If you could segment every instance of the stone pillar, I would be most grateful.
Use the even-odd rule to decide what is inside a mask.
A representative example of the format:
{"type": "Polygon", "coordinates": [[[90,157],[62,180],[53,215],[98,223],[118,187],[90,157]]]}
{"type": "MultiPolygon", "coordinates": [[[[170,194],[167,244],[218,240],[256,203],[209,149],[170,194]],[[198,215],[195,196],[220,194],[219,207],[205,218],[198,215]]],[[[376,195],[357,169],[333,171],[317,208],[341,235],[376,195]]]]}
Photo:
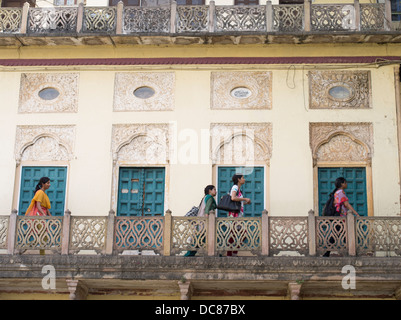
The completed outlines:
{"type": "Polygon", "coordinates": [[[212,210],[209,213],[208,217],[207,244],[208,256],[214,256],[216,249],[215,251],[216,245],[215,247],[216,239],[216,217],[215,212],[216,211],[212,210]]]}
{"type": "Polygon", "coordinates": [[[62,234],[61,254],[66,254],[66,256],[69,252],[69,247],[70,231],[71,211],[68,210],[68,208],[65,212],[63,219],[62,234]]]}
{"type": "Polygon", "coordinates": [[[304,0],[304,31],[306,32],[310,32],[311,30],[311,0],[304,0]]]}
{"type": "Polygon", "coordinates": [[[270,243],[270,238],[269,219],[268,212],[267,210],[263,210],[262,215],[262,227],[261,225],[262,231],[262,255],[267,256],[269,256],[270,252],[269,253],[270,243]]]}
{"type": "Polygon", "coordinates": [[[17,225],[17,210],[13,209],[9,218],[8,232],[7,237],[7,243],[8,247],[7,248],[8,254],[9,254],[13,255],[15,252],[15,245],[16,235],[17,229],[16,231],[17,225]]]}
{"type": "Polygon", "coordinates": [[[355,215],[351,214],[347,214],[347,220],[346,218],[347,228],[347,233],[348,231],[347,238],[348,244],[349,256],[356,256],[356,219],[355,215]]]}
{"type": "Polygon", "coordinates": [[[107,255],[111,255],[113,252],[114,231],[115,219],[115,214],[114,210],[111,209],[109,212],[107,226],[106,237],[105,252],[107,255]]]}
{"type": "Polygon", "coordinates": [[[171,246],[172,226],[172,214],[171,210],[167,210],[164,217],[163,237],[163,255],[166,256],[170,256],[171,252],[171,246]]]}
{"type": "Polygon", "coordinates": [[[25,2],[22,9],[21,23],[20,32],[22,34],[27,33],[28,26],[28,22],[29,8],[30,6],[28,2],[25,2]]]}
{"type": "Polygon", "coordinates": [[[116,34],[119,35],[119,34],[123,34],[123,15],[124,5],[122,1],[119,1],[117,5],[116,16],[116,34]]]}
{"type": "Polygon", "coordinates": [[[181,296],[181,300],[191,300],[191,299],[193,292],[193,288],[192,284],[188,281],[182,282],[184,281],[179,281],[178,283],[180,290],[181,296]]]}
{"type": "Polygon", "coordinates": [[[71,301],[72,300],[85,300],[87,299],[88,291],[88,287],[80,280],[66,279],[68,289],[70,293],[69,297],[71,301]]]}
{"type": "Polygon", "coordinates": [[[84,12],[84,6],[83,2],[80,2],[78,6],[77,13],[77,25],[76,29],[77,33],[79,33],[81,32],[83,28],[84,12]]]}
{"type": "Polygon", "coordinates": [[[313,210],[310,210],[308,213],[308,238],[309,244],[308,242],[309,248],[309,256],[316,256],[316,222],[315,215],[313,210]]]}

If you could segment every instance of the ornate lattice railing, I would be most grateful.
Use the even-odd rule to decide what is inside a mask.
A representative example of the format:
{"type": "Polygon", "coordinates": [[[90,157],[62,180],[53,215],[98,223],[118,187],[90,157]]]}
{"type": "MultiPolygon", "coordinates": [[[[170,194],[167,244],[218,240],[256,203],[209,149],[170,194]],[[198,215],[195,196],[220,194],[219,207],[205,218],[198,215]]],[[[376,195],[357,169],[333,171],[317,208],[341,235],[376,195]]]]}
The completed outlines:
{"type": "Polygon", "coordinates": [[[317,249],[318,254],[323,254],[327,251],[336,251],[342,254],[346,254],[348,249],[347,244],[347,226],[345,218],[335,217],[316,217],[316,227],[317,249]]]}
{"type": "Polygon", "coordinates": [[[215,30],[216,32],[233,31],[257,31],[261,32],[266,31],[266,11],[264,6],[216,6],[216,25],[215,30]]]}
{"type": "Polygon", "coordinates": [[[279,254],[282,252],[296,252],[302,255],[307,255],[309,250],[308,243],[308,221],[307,217],[272,217],[269,219],[270,223],[270,251],[273,255],[275,254],[279,254]]]}
{"type": "Polygon", "coordinates": [[[157,7],[125,7],[123,13],[123,34],[138,33],[166,33],[170,32],[170,19],[171,11],[169,6],[161,6],[157,7]]]}
{"type": "Polygon", "coordinates": [[[9,217],[7,216],[0,216],[0,249],[7,249],[7,238],[9,221],[9,217]]]}
{"type": "Polygon", "coordinates": [[[49,249],[57,252],[61,250],[62,230],[63,217],[45,217],[39,216],[31,217],[19,216],[17,219],[15,246],[16,250],[43,249],[49,249]]]}
{"type": "Polygon", "coordinates": [[[106,240],[107,221],[106,217],[78,217],[72,216],[70,224],[70,231],[69,248],[70,252],[78,252],[81,250],[93,250],[99,253],[104,253],[106,240]]]}
{"type": "Polygon", "coordinates": [[[249,251],[257,253],[261,250],[261,233],[262,231],[260,218],[218,218],[216,225],[216,250],[221,253],[228,251],[249,251]]]}
{"type": "Polygon", "coordinates": [[[393,218],[387,217],[361,217],[356,219],[356,234],[357,238],[356,245],[358,255],[372,255],[376,253],[384,254],[388,256],[393,255],[401,255],[401,219],[394,217],[393,218]]]}
{"type": "Polygon", "coordinates": [[[115,222],[114,243],[114,249],[119,252],[126,250],[152,250],[159,252],[163,247],[163,232],[164,228],[163,217],[118,217],[115,222]]]}
{"type": "Polygon", "coordinates": [[[104,32],[111,33],[115,32],[116,26],[116,7],[85,7],[84,12],[84,17],[83,32],[91,33],[95,33],[104,32]]]}
{"type": "Polygon", "coordinates": [[[332,4],[328,5],[313,5],[311,8],[311,23],[313,31],[342,31],[355,30],[356,26],[355,19],[355,9],[353,5],[346,4],[342,5],[338,4],[332,4]]]}
{"type": "Polygon", "coordinates": [[[181,33],[182,32],[207,32],[209,27],[210,18],[209,13],[209,6],[177,6],[177,32],[181,33]]]}
{"type": "Polygon", "coordinates": [[[207,248],[207,219],[204,217],[172,217],[172,230],[171,237],[172,235],[171,248],[172,246],[171,253],[174,254],[178,254],[184,251],[196,251],[200,254],[206,254],[207,248]]]}
{"type": "Polygon", "coordinates": [[[20,8],[0,8],[0,33],[16,33],[20,32],[20,29],[22,17],[22,9],[20,8]]]}
{"type": "Polygon", "coordinates": [[[60,32],[67,33],[76,32],[77,24],[77,8],[66,7],[64,8],[56,7],[54,8],[32,8],[29,10],[28,25],[28,33],[41,33],[60,32]]]}
{"type": "Polygon", "coordinates": [[[368,32],[390,30],[391,14],[391,5],[390,0],[385,0],[386,4],[361,4],[357,1],[349,4],[311,4],[310,0],[305,0],[304,5],[272,5],[269,1],[264,5],[242,6],[221,5],[216,6],[214,1],[210,1],[208,5],[191,6],[179,5],[174,1],[168,6],[144,7],[124,7],[122,2],[112,7],[87,7],[81,4],[76,7],[30,8],[27,2],[23,8],[0,8],[0,33],[44,34],[51,33],[59,35],[71,33],[78,33],[122,35],[144,33],[152,35],[192,33],[244,34],[255,33],[282,33],[321,32],[325,33],[338,31],[349,32],[363,31],[368,32]]]}
{"type": "Polygon", "coordinates": [[[186,217],[172,216],[171,211],[167,211],[164,217],[116,217],[112,210],[108,216],[74,216],[67,210],[64,217],[33,217],[17,216],[15,209],[10,216],[0,216],[0,249],[6,249],[9,254],[19,253],[29,250],[47,249],[62,254],[75,254],[84,250],[102,254],[113,254],[122,253],[127,250],[150,250],[166,256],[175,255],[182,255],[187,251],[196,251],[198,256],[225,254],[228,251],[246,251],[253,254],[266,256],[287,255],[321,256],[328,251],[344,256],[361,256],[365,255],[386,256],[401,256],[401,217],[357,217],[350,215],[346,217],[316,217],[312,210],[305,217],[271,217],[264,210],[261,217],[231,218],[217,218],[212,210],[206,217],[186,217]]]}
{"type": "MultiPolygon", "coordinates": [[[[362,31],[382,31],[386,30],[386,21],[385,4],[360,4],[360,26],[362,31]]],[[[388,20],[391,21],[391,18],[388,20]]]]}

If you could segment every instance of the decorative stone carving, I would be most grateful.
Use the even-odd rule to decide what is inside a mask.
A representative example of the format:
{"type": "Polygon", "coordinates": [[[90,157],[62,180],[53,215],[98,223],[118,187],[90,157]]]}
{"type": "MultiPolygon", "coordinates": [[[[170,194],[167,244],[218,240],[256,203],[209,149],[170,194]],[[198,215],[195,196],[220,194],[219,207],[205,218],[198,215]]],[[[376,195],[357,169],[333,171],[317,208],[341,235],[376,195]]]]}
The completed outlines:
{"type": "Polygon", "coordinates": [[[310,109],[331,109],[352,108],[357,109],[370,108],[371,98],[371,90],[370,71],[309,71],[309,81],[310,109]],[[342,95],[333,95],[335,89],[342,89],[342,95]]]}
{"type": "Polygon", "coordinates": [[[370,123],[310,123],[310,146],[311,146],[314,165],[316,165],[317,161],[338,162],[340,161],[345,162],[366,161],[370,162],[373,154],[373,125],[370,123]]]}
{"type": "Polygon", "coordinates": [[[112,145],[113,161],[126,161],[132,164],[164,164],[168,163],[169,155],[169,143],[170,139],[169,132],[169,124],[118,124],[113,126],[112,133],[112,145]]]}
{"type": "Polygon", "coordinates": [[[271,123],[216,123],[211,125],[211,148],[212,162],[214,163],[225,164],[250,165],[255,161],[262,161],[266,162],[271,158],[272,152],[272,127],[271,123]]]}
{"type": "Polygon", "coordinates": [[[272,73],[270,72],[211,72],[211,109],[271,109],[272,99],[272,73]],[[232,94],[233,90],[239,88],[248,91],[246,95],[240,96],[232,94]]]}
{"type": "Polygon", "coordinates": [[[114,98],[113,111],[159,111],[174,110],[174,96],[175,74],[172,72],[144,73],[139,72],[135,73],[116,73],[115,78],[114,98]],[[154,90],[154,95],[148,98],[139,98],[134,95],[134,91],[143,87],[148,87],[154,90]]]}
{"type": "Polygon", "coordinates": [[[75,135],[75,126],[70,125],[62,126],[49,126],[17,126],[15,148],[15,157],[18,165],[22,160],[41,161],[68,161],[74,159],[73,151],[75,135]]]}
{"type": "Polygon", "coordinates": [[[19,104],[19,113],[50,113],[73,112],[77,112],[78,108],[78,83],[79,75],[76,73],[22,73],[21,78],[19,104]],[[56,98],[49,100],[42,99],[39,95],[39,92],[47,88],[52,88],[57,90],[59,94],[56,98]]]}

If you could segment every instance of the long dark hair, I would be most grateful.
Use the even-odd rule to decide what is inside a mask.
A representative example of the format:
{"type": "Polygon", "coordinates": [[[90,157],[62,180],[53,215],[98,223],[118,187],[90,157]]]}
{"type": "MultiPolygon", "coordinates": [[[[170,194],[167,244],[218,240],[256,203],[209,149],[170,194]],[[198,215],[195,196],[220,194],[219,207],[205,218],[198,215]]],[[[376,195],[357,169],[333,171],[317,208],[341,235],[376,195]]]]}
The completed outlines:
{"type": "Polygon", "coordinates": [[[34,193],[35,195],[36,193],[36,192],[42,188],[43,184],[48,183],[46,182],[50,181],[50,178],[46,177],[42,177],[39,181],[35,188],[34,193]]]}
{"type": "Polygon", "coordinates": [[[204,190],[204,192],[205,196],[209,194],[209,191],[214,189],[216,187],[213,185],[207,185],[204,190]]]}
{"type": "Polygon", "coordinates": [[[335,188],[332,193],[333,194],[335,194],[336,191],[341,188],[341,185],[346,182],[347,182],[345,178],[343,177],[338,177],[335,181],[335,188]]]}
{"type": "Polygon", "coordinates": [[[240,180],[242,176],[243,178],[243,174],[234,174],[232,178],[232,182],[236,185],[238,185],[239,178],[240,180]]]}

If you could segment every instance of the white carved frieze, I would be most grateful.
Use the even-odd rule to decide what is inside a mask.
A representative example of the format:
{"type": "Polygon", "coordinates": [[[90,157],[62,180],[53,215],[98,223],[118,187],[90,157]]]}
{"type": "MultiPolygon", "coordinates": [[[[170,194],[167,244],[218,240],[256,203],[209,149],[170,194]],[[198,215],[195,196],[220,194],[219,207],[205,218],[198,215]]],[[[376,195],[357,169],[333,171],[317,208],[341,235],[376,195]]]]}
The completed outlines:
{"type": "Polygon", "coordinates": [[[170,133],[168,124],[115,124],[112,129],[112,147],[113,161],[123,161],[132,164],[167,164],[169,157],[169,149],[170,133]]]}
{"type": "Polygon", "coordinates": [[[272,123],[215,123],[211,125],[211,148],[212,162],[222,164],[252,165],[253,161],[259,161],[268,162],[272,155],[272,123]]]}
{"type": "Polygon", "coordinates": [[[19,103],[19,107],[18,111],[21,113],[54,113],[77,112],[78,108],[78,83],[79,75],[76,73],[23,73],[21,76],[19,103]]]}
{"type": "Polygon", "coordinates": [[[310,144],[315,165],[317,161],[332,162],[351,162],[365,161],[370,162],[373,154],[373,125],[370,123],[310,123],[310,144]]]}
{"type": "Polygon", "coordinates": [[[15,156],[17,164],[24,160],[35,161],[67,161],[72,160],[74,156],[73,154],[75,135],[75,126],[71,125],[60,126],[56,125],[48,125],[44,126],[17,126],[15,148],[15,156]]]}
{"type": "Polygon", "coordinates": [[[113,109],[115,111],[165,111],[174,109],[174,98],[175,76],[175,72],[135,72],[131,73],[125,72],[115,74],[114,98],[113,109]]]}
{"type": "Polygon", "coordinates": [[[230,72],[211,72],[211,109],[226,109],[230,110],[234,109],[271,109],[272,101],[272,72],[230,72]]]}
{"type": "Polygon", "coordinates": [[[359,109],[370,108],[371,100],[371,90],[370,71],[309,71],[309,87],[310,109],[341,109],[348,108],[359,109]]]}

